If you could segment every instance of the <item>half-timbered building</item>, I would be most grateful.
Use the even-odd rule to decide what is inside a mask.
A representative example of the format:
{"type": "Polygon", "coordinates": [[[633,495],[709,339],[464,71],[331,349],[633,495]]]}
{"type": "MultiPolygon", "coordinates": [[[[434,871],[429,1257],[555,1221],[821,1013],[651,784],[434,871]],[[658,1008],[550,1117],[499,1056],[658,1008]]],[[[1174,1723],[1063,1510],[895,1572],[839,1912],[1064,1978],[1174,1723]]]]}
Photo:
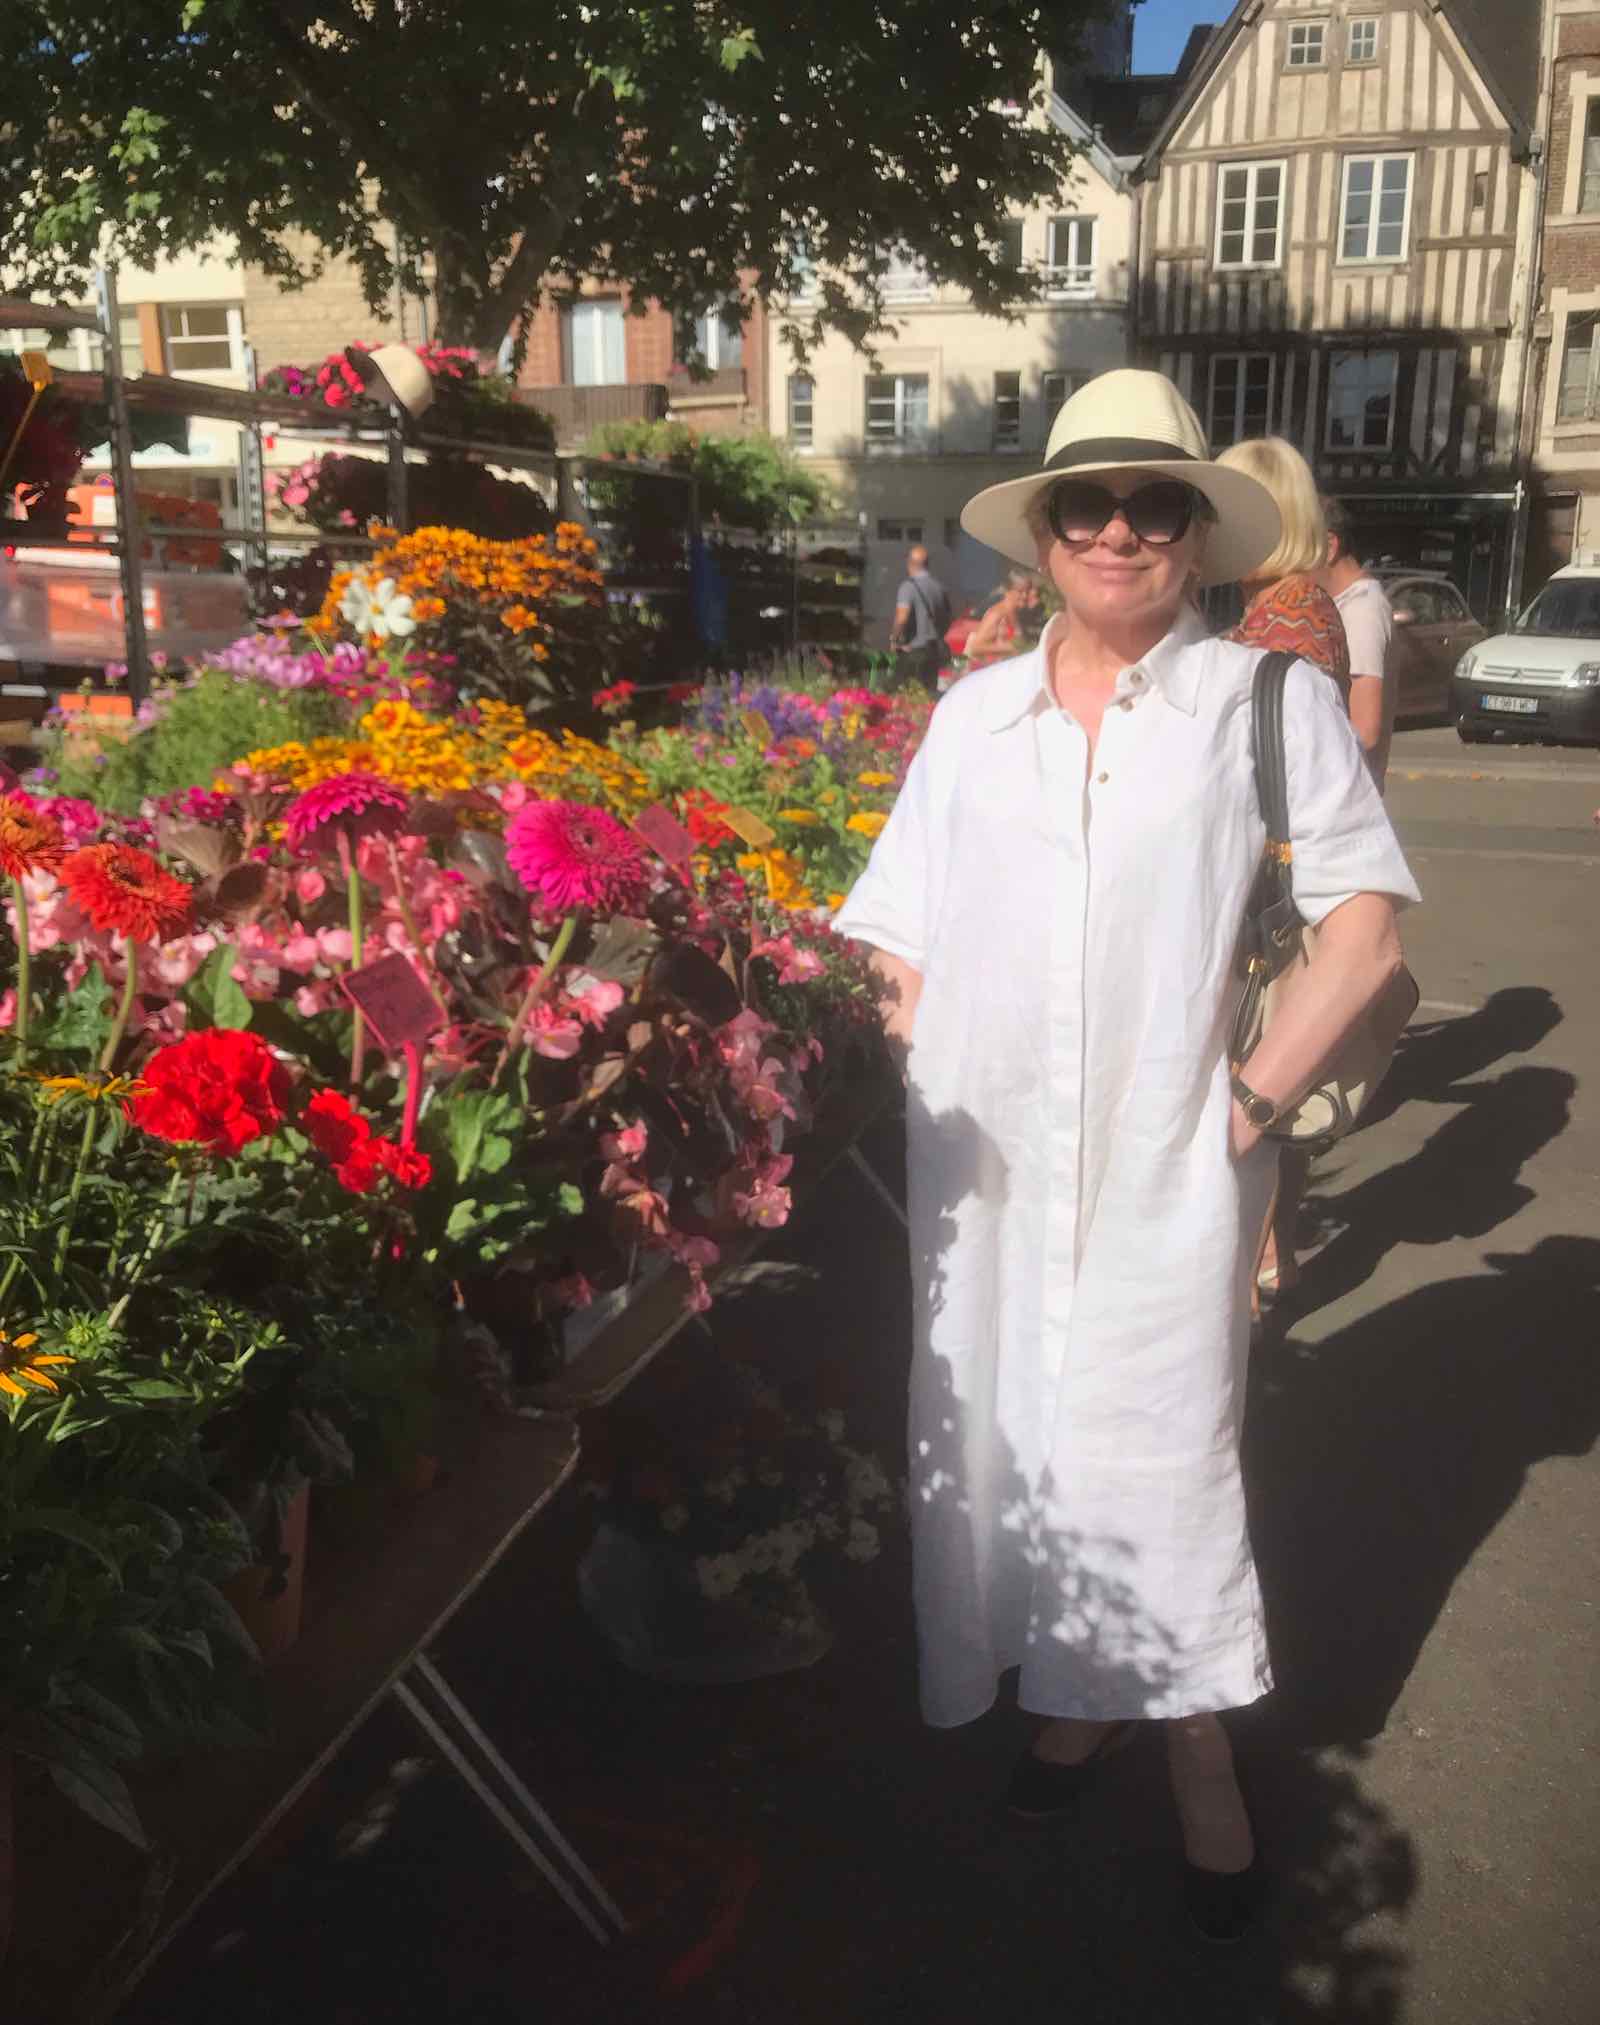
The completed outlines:
{"type": "Polygon", "coordinates": [[[1326,491],[1344,500],[1372,552],[1449,570],[1481,615],[1497,614],[1511,593],[1519,512],[1519,422],[1531,311],[1530,286],[1537,197],[1529,150],[1538,74],[1538,7],[1504,0],[1243,0],[1217,31],[1140,169],[1136,355],[1174,376],[1200,413],[1216,449],[1245,436],[1282,433],[1302,447],[1326,491]]]}

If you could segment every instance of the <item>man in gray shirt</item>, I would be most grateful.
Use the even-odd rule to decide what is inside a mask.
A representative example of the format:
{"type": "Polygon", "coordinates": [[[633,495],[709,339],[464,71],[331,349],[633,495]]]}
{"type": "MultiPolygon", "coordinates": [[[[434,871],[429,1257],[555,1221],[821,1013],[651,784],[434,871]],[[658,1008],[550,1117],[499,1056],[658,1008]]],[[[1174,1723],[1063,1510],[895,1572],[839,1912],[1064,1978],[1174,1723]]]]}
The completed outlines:
{"type": "Polygon", "coordinates": [[[931,691],[937,692],[938,676],[948,657],[944,636],[952,621],[951,601],[942,585],[928,571],[928,550],[920,545],[911,548],[907,556],[907,575],[899,587],[890,637],[891,648],[898,656],[901,676],[919,681],[931,691]]]}
{"type": "Polygon", "coordinates": [[[1339,501],[1323,500],[1329,533],[1327,564],[1316,576],[1338,607],[1347,637],[1350,675],[1349,714],[1378,788],[1383,788],[1395,715],[1395,680],[1388,666],[1388,649],[1393,627],[1392,609],[1380,583],[1368,573],[1352,547],[1349,519],[1339,501]]]}

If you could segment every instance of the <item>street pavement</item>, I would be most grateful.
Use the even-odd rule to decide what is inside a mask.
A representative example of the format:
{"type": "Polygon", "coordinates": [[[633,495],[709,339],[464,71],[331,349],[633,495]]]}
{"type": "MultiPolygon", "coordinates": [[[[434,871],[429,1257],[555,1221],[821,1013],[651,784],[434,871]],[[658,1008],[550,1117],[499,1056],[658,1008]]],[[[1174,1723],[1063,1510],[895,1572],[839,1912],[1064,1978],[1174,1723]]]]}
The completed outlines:
{"type": "MultiPolygon", "coordinates": [[[[447,1639],[440,1661],[634,1918],[634,1938],[604,1954],[583,1936],[451,1779],[425,1770],[398,1719],[370,1723],[287,1837],[218,1900],[127,2013],[128,2025],[465,2021],[715,2020],[733,2025],[992,2018],[1044,2025],[1590,2025],[1600,2017],[1600,1463],[1600,1125],[1585,1098],[1600,1073],[1594,899],[1600,877],[1600,753],[1461,747],[1449,731],[1398,737],[1389,800],[1425,894],[1404,926],[1424,1005],[1370,1126],[1318,1164],[1307,1207],[1308,1274],[1298,1311],[1274,1323],[1254,1352],[1247,1450],[1257,1544],[1271,1611],[1278,1694],[1235,1722],[1240,1759],[1278,1891],[1264,1928],[1238,1951],[1208,1951],[1189,1939],[1177,1911],[1175,1831],[1155,1737],[1115,1760],[1066,1830],[1018,1836],[999,1821],[996,1796],[1027,1729],[1008,1707],[957,1733],[918,1724],[904,1538],[815,1584],[837,1629],[832,1651],[809,1669],[723,1688],[659,1687],[618,1666],[576,1607],[573,1573],[595,1510],[579,1487],[496,1572],[447,1639]]],[[[800,1288],[721,1304],[585,1434],[597,1455],[632,1443],[674,1458],[715,1420],[734,1360],[757,1366],[797,1404],[839,1406],[856,1439],[899,1471],[907,1312],[899,1227],[858,1175],[843,1169],[774,1254],[815,1274],[800,1288]]],[[[896,1187],[893,1134],[877,1135],[871,1157],[896,1187]]]]}

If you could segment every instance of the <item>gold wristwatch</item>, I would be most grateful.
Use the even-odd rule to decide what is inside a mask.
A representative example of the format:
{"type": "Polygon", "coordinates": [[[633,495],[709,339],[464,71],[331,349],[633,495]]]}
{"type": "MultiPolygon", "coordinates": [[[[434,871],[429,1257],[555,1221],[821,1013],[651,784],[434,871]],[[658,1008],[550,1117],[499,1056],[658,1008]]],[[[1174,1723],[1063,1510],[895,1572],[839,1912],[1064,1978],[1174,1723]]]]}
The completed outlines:
{"type": "Polygon", "coordinates": [[[1280,1109],[1273,1101],[1258,1094],[1249,1087],[1238,1072],[1234,1071],[1231,1076],[1231,1088],[1249,1124],[1260,1131],[1267,1131],[1281,1117],[1280,1109]]]}

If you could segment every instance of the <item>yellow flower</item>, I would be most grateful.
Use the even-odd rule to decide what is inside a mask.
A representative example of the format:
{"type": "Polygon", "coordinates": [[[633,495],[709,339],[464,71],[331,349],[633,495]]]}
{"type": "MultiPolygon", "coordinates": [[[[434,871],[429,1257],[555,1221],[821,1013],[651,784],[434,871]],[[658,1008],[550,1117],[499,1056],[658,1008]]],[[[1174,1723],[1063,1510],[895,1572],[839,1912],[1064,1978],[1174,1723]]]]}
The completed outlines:
{"type": "Polygon", "coordinates": [[[831,807],[839,798],[839,790],[835,788],[828,788],[818,791],[817,800],[825,806],[831,807]]]}
{"type": "Polygon", "coordinates": [[[761,869],[766,861],[762,852],[748,852],[737,855],[735,862],[737,870],[747,873],[761,869]]]}
{"type": "Polygon", "coordinates": [[[13,1338],[0,1329],[0,1392],[16,1398],[28,1398],[27,1385],[51,1392],[59,1391],[58,1382],[48,1374],[53,1369],[70,1365],[74,1359],[58,1354],[34,1354],[33,1347],[40,1341],[37,1332],[25,1332],[13,1338]]]}
{"type": "Polygon", "coordinates": [[[827,896],[827,903],[830,910],[836,912],[844,905],[847,897],[843,892],[830,892],[827,896]]]}
{"type": "Polygon", "coordinates": [[[847,819],[846,828],[870,838],[876,838],[883,830],[888,820],[887,814],[875,811],[860,811],[847,819]]]}
{"type": "Polygon", "coordinates": [[[776,820],[803,827],[811,827],[820,825],[821,818],[815,811],[801,808],[794,808],[778,812],[776,820]]]}
{"type": "Polygon", "coordinates": [[[91,1101],[132,1099],[147,1094],[151,1087],[137,1077],[103,1076],[89,1077],[70,1075],[37,1075],[35,1079],[47,1101],[53,1103],[69,1096],[81,1095],[91,1101]]]}
{"type": "Polygon", "coordinates": [[[814,905],[813,895],[805,884],[803,867],[783,850],[769,849],[761,854],[769,896],[778,904],[790,910],[798,910],[814,905]]]}
{"type": "Polygon", "coordinates": [[[894,785],[894,774],[880,771],[865,771],[856,776],[858,784],[871,787],[894,785]]]}

